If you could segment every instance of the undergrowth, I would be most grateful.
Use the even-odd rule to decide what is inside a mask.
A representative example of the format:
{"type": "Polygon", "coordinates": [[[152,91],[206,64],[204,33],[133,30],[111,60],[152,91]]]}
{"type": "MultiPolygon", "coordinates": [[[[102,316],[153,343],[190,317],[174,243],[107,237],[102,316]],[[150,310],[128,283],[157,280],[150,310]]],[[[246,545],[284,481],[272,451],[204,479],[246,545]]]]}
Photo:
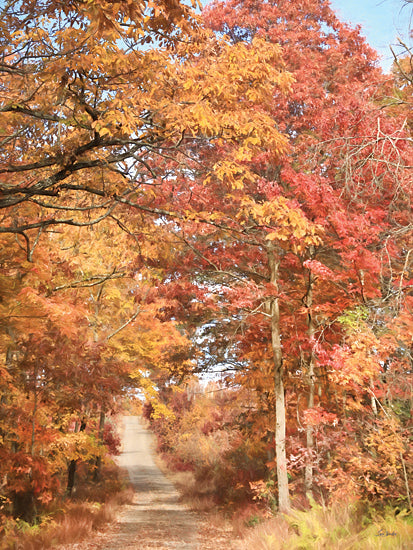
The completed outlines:
{"type": "Polygon", "coordinates": [[[296,510],[287,515],[279,515],[263,522],[252,530],[243,539],[239,546],[240,550],[366,550],[407,550],[412,548],[413,534],[413,519],[406,511],[390,507],[380,513],[370,509],[364,510],[357,504],[352,503],[348,504],[342,503],[333,505],[329,507],[312,503],[310,510],[296,510]]]}
{"type": "Polygon", "coordinates": [[[119,506],[130,503],[133,497],[133,489],[129,487],[120,469],[113,464],[105,466],[102,470],[102,480],[96,483],[86,479],[79,480],[77,492],[69,499],[62,499],[38,518],[34,524],[30,524],[20,519],[8,519],[2,527],[0,538],[0,550],[44,550],[64,544],[79,542],[87,538],[92,532],[103,528],[105,524],[114,521],[119,506]]]}

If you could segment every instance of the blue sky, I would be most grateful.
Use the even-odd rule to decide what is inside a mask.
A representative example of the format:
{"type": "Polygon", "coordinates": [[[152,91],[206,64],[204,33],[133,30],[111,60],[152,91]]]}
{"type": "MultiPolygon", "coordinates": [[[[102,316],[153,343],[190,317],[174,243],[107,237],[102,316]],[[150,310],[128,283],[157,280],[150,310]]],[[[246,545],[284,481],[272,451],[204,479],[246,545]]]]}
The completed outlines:
{"type": "Polygon", "coordinates": [[[382,57],[381,64],[385,71],[389,70],[393,58],[388,44],[396,44],[398,36],[408,43],[408,30],[412,27],[413,19],[413,4],[411,0],[407,3],[403,0],[331,0],[331,4],[333,8],[342,20],[349,22],[354,25],[359,23],[362,27],[362,32],[367,39],[368,43],[378,51],[382,57]]]}

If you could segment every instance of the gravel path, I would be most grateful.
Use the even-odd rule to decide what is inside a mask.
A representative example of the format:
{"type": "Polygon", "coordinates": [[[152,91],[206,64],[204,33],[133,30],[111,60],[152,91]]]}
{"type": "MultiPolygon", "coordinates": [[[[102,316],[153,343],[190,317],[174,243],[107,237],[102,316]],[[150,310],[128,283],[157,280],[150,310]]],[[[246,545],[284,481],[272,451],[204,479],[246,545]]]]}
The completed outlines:
{"type": "Polygon", "coordinates": [[[106,539],[100,548],[102,550],[144,550],[148,549],[167,550],[171,549],[188,550],[198,550],[197,538],[196,519],[195,515],[179,503],[179,495],[176,489],[155,464],[153,446],[153,435],[146,430],[139,417],[133,416],[124,417],[123,450],[118,462],[120,466],[127,469],[135,491],[134,502],[124,507],[118,519],[114,532],[106,539]]]}

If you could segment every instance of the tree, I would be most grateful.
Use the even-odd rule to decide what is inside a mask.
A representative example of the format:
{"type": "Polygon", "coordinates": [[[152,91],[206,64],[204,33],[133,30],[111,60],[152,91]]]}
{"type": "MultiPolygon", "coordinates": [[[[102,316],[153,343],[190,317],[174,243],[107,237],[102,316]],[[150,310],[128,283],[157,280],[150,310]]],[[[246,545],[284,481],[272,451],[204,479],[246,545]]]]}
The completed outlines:
{"type": "MultiPolygon", "coordinates": [[[[90,424],[101,437],[105,415],[127,387],[137,384],[151,401],[155,416],[173,414],[165,405],[166,396],[194,369],[193,357],[213,361],[233,370],[232,382],[252,390],[254,402],[248,413],[255,423],[255,440],[273,443],[277,461],[269,460],[269,476],[276,467],[280,511],[290,509],[288,476],[310,496],[317,486],[335,490],[327,471],[334,466],[346,478],[364,473],[366,463],[379,470],[371,456],[378,443],[374,428],[389,438],[408,474],[407,447],[402,435],[407,423],[379,418],[380,391],[392,389],[395,403],[406,409],[406,388],[401,383],[411,365],[409,336],[411,236],[411,135],[404,121],[409,115],[404,60],[396,83],[386,83],[375,64],[375,55],[356,31],[338,21],[325,0],[265,3],[247,0],[216,4],[206,10],[204,20],[223,37],[204,30],[190,8],[178,3],[93,0],[87,3],[13,2],[3,7],[0,76],[4,93],[1,108],[0,206],[2,210],[0,288],[2,374],[2,425],[4,472],[14,474],[6,493],[14,499],[16,515],[26,508],[32,514],[40,493],[52,497],[60,489],[46,485],[66,463],[71,488],[77,460],[87,457],[98,465],[102,447],[93,443],[90,424]],[[354,459],[348,469],[348,456],[331,447],[331,441],[343,441],[348,430],[355,432],[354,459]],[[365,427],[369,433],[368,445],[361,439],[365,427]],[[194,352],[201,339],[208,344],[194,352]],[[18,430],[9,420],[21,422],[18,430]]],[[[364,487],[368,496],[379,490],[390,499],[389,477],[404,475],[387,453],[388,476],[364,487]]]]}
{"type": "MultiPolygon", "coordinates": [[[[291,93],[267,95],[261,107],[290,138],[289,155],[275,155],[271,144],[263,144],[260,151],[243,159],[243,171],[249,175],[239,182],[217,172],[209,178],[207,188],[194,174],[163,187],[159,200],[164,200],[170,210],[181,212],[181,221],[171,228],[186,248],[174,265],[173,287],[188,288],[188,277],[194,293],[208,305],[215,319],[207,325],[209,335],[225,329],[228,351],[223,354],[224,358],[232,357],[240,374],[234,379],[248,385],[253,380],[267,394],[271,416],[276,409],[275,432],[276,461],[280,511],[289,510],[286,458],[283,447],[285,439],[284,383],[290,400],[286,412],[294,405],[302,416],[306,433],[306,449],[301,445],[298,450],[304,470],[306,492],[312,492],[315,455],[314,434],[326,418],[334,426],[341,411],[335,409],[327,363],[322,359],[342,343],[343,331],[338,319],[343,312],[365,304],[374,309],[381,294],[382,255],[396,218],[409,219],[411,212],[408,207],[411,194],[408,183],[409,142],[400,117],[383,114],[378,98],[383,79],[375,64],[375,53],[366,45],[359,32],[339,22],[327,2],[315,1],[299,3],[279,2],[272,4],[247,1],[214,4],[205,11],[204,17],[211,27],[228,35],[236,46],[252,43],[259,37],[283,45],[283,59],[296,80],[291,93]],[[272,388],[262,384],[270,376],[275,376],[272,388]],[[308,405],[303,408],[301,396],[305,391],[308,405]],[[397,135],[396,147],[391,145],[390,135],[397,135]],[[222,315],[217,319],[217,303],[222,307],[222,315]],[[398,171],[389,169],[397,159],[398,171]]],[[[197,147],[197,153],[204,166],[216,164],[217,149],[197,147]]],[[[391,251],[391,265],[405,254],[399,241],[391,251]]],[[[360,367],[368,372],[368,362],[360,367]]],[[[293,411],[288,418],[295,424],[293,411]]]]}
{"type": "Polygon", "coordinates": [[[1,208],[8,208],[30,202],[35,214],[52,211],[52,215],[46,216],[33,228],[46,227],[57,222],[53,216],[73,205],[74,196],[83,197],[82,208],[102,214],[112,207],[107,201],[117,190],[113,187],[107,190],[104,184],[113,170],[125,174],[132,172],[138,178],[141,171],[150,178],[152,172],[147,169],[145,159],[157,154],[162,143],[172,138],[161,129],[167,122],[163,117],[158,93],[165,84],[174,63],[168,51],[142,46],[155,43],[170,47],[178,40],[189,40],[198,28],[191,8],[177,2],[173,6],[160,2],[119,2],[115,5],[105,0],[85,3],[69,2],[64,5],[50,0],[41,4],[22,2],[7,3],[2,10],[1,72],[4,95],[2,106],[3,151],[2,164],[3,183],[1,208]],[[91,169],[100,169],[100,182],[91,182],[91,169]],[[84,172],[83,185],[73,177],[84,172]],[[94,198],[101,202],[92,206],[88,203],[94,198]],[[120,164],[130,158],[129,168],[120,164]],[[131,163],[140,170],[132,169],[131,163]]]}
{"type": "MultiPolygon", "coordinates": [[[[41,232],[53,226],[63,224],[78,226],[95,224],[118,211],[126,201],[147,209],[151,196],[142,197],[141,186],[168,177],[164,167],[173,158],[177,166],[184,165],[185,157],[180,153],[201,139],[247,139],[252,129],[244,120],[228,125],[228,101],[236,101],[227,88],[228,76],[216,73],[220,55],[226,56],[228,48],[201,32],[194,13],[183,4],[112,2],[96,1],[85,3],[71,2],[64,5],[50,1],[40,4],[21,2],[7,3],[2,12],[3,34],[1,76],[4,93],[1,106],[2,156],[0,160],[2,227],[1,232],[17,235],[26,248],[29,261],[41,232]],[[206,72],[206,57],[211,61],[206,72]]],[[[271,76],[258,73],[233,63],[231,76],[246,79],[271,76]]],[[[268,63],[257,62],[257,70],[268,71],[268,63]]]]}
{"type": "Polygon", "coordinates": [[[178,330],[174,322],[161,322],[161,311],[168,302],[158,299],[152,281],[159,278],[159,270],[142,267],[136,259],[139,252],[155,258],[155,250],[145,243],[138,248],[132,237],[125,232],[117,232],[117,222],[105,220],[97,228],[82,228],[70,233],[48,233],[36,247],[35,263],[26,262],[24,251],[3,262],[1,317],[8,320],[2,327],[2,378],[0,413],[0,432],[2,441],[0,474],[6,481],[2,488],[5,501],[15,515],[31,521],[41,508],[62,493],[66,485],[69,495],[75,486],[77,465],[81,462],[93,464],[96,479],[105,450],[104,427],[105,416],[119,409],[119,399],[129,390],[143,389],[156,403],[155,385],[179,383],[194,368],[190,353],[191,345],[183,329],[178,330]],[[6,268],[15,270],[14,278],[7,277],[6,268]]]}
{"type": "Polygon", "coordinates": [[[99,421],[98,435],[102,433],[104,417],[125,389],[135,384],[144,390],[161,412],[166,412],[154,389],[178,382],[194,367],[186,334],[166,313],[172,309],[171,302],[161,296],[165,276],[163,265],[173,250],[175,236],[169,237],[164,230],[168,220],[191,217],[191,212],[165,210],[163,187],[169,192],[175,181],[194,171],[207,182],[215,173],[238,184],[246,161],[266,142],[278,153],[287,143],[262,109],[250,110],[275,86],[287,91],[291,79],[282,67],[279,48],[256,39],[252,47],[233,46],[202,30],[191,9],[182,4],[95,1],[86,3],[12,2],[2,8],[1,76],[2,96],[0,183],[2,266],[0,283],[3,292],[1,346],[3,364],[2,401],[3,473],[9,475],[5,493],[14,502],[14,513],[32,519],[43,498],[53,498],[58,493],[65,464],[68,469],[68,491],[73,487],[77,461],[99,458],[103,448],[94,444],[91,426],[99,421]],[[221,150],[219,162],[201,166],[197,148],[221,150]],[[58,480],[49,491],[47,480],[58,480]],[[21,395],[28,396],[21,406],[21,395]]]}

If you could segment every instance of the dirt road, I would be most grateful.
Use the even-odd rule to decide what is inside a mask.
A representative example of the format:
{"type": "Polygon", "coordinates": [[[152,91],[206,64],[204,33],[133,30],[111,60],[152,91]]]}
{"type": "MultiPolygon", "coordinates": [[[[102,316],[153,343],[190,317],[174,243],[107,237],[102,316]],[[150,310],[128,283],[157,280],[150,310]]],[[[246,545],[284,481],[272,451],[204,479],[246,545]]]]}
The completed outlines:
{"type": "Polygon", "coordinates": [[[179,503],[179,495],[175,488],[161,472],[154,461],[153,442],[153,435],[145,429],[138,416],[124,417],[123,451],[118,461],[120,465],[128,470],[131,481],[135,490],[134,502],[124,508],[120,515],[115,530],[100,548],[104,550],[144,550],[148,549],[167,550],[171,549],[188,550],[198,550],[197,541],[196,516],[179,503]]]}
{"type": "Polygon", "coordinates": [[[209,513],[194,513],[181,504],[178,491],[159,469],[154,460],[154,437],[145,427],[138,416],[123,417],[123,449],[118,461],[119,465],[127,470],[135,492],[132,504],[123,506],[116,522],[89,539],[81,542],[59,547],[59,550],[220,550],[237,550],[237,544],[233,537],[232,530],[219,514],[211,518],[209,513]]]}

